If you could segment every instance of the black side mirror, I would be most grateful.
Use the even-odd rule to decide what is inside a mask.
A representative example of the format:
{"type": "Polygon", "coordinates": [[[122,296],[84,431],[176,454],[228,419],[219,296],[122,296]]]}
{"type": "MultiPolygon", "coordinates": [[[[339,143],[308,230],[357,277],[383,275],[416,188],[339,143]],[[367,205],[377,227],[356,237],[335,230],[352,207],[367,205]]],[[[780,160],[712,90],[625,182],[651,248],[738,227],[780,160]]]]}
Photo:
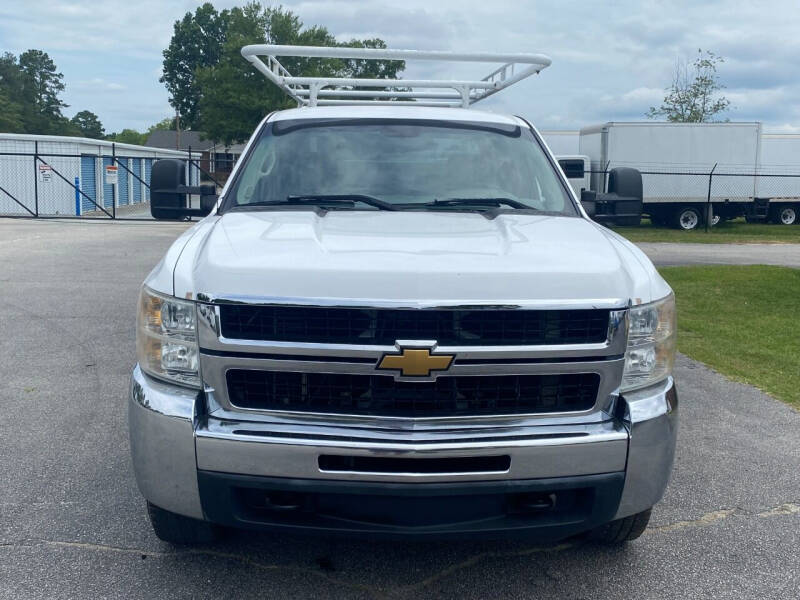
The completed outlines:
{"type": "Polygon", "coordinates": [[[175,159],[162,159],[154,162],[152,168],[150,185],[151,197],[151,215],[156,219],[181,219],[192,216],[205,216],[210,213],[216,202],[216,189],[214,185],[192,186],[186,186],[186,161],[175,159]],[[200,209],[190,208],[188,200],[190,194],[200,195],[200,209]]]}
{"type": "Polygon", "coordinates": [[[613,223],[620,226],[638,226],[641,222],[641,217],[643,210],[643,182],[641,173],[637,169],[626,167],[613,168],[609,173],[608,194],[603,197],[609,199],[609,206],[613,203],[613,209],[609,211],[609,220],[613,223]]]}
{"type": "Polygon", "coordinates": [[[595,191],[585,190],[585,189],[581,191],[581,204],[584,210],[589,217],[592,218],[596,215],[596,200],[597,194],[595,191]]]}

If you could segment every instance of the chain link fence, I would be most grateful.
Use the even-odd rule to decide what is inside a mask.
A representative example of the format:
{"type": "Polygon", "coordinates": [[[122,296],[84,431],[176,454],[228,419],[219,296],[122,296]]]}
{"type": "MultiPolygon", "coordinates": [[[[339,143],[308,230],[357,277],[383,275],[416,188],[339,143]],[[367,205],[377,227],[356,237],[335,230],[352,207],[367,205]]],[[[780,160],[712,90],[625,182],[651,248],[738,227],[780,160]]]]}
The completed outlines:
{"type": "MultiPolygon", "coordinates": [[[[150,181],[154,162],[160,158],[174,158],[174,152],[167,156],[160,156],[155,149],[133,150],[129,147],[118,148],[113,144],[106,146],[98,145],[94,153],[86,152],[85,144],[80,153],[41,151],[36,141],[33,152],[0,151],[0,216],[25,217],[77,217],[91,219],[150,219],[150,181]]],[[[187,185],[200,185],[201,181],[221,186],[222,182],[204,167],[201,155],[189,153],[185,155],[187,185]]],[[[200,199],[192,198],[189,205],[198,203],[200,199]]]]}
{"type": "MultiPolygon", "coordinates": [[[[641,170],[643,193],[643,212],[657,225],[670,225],[686,228],[686,224],[697,226],[714,224],[722,220],[744,217],[751,222],[763,221],[787,224],[800,222],[800,168],[793,172],[786,169],[762,168],[757,171],[715,167],[705,169],[668,170],[649,167],[641,170]],[[689,221],[680,224],[681,213],[694,213],[688,215],[689,221]],[[712,218],[708,220],[709,210],[712,218]]],[[[603,168],[590,171],[591,187],[599,191],[607,191],[610,171],[614,168],[610,163],[603,168]]]]}
{"type": "MultiPolygon", "coordinates": [[[[161,157],[156,149],[109,144],[95,146],[92,153],[84,144],[78,152],[54,152],[52,144],[42,151],[37,143],[32,143],[33,151],[0,151],[0,216],[45,217],[75,217],[101,219],[150,219],[150,181],[153,163],[161,157]]],[[[656,224],[681,226],[677,220],[681,210],[695,211],[696,226],[707,223],[708,210],[719,219],[745,217],[749,220],[790,224],[800,220],[800,168],[793,172],[788,169],[762,168],[756,172],[722,168],[669,170],[650,167],[642,169],[644,212],[656,224]]],[[[187,185],[213,184],[220,191],[237,162],[234,156],[190,151],[179,154],[186,163],[187,185]]],[[[587,189],[606,192],[612,164],[586,172],[590,179],[587,189]]],[[[190,198],[190,206],[199,205],[199,198],[190,198]]],[[[167,156],[176,158],[174,150],[167,156]]]]}

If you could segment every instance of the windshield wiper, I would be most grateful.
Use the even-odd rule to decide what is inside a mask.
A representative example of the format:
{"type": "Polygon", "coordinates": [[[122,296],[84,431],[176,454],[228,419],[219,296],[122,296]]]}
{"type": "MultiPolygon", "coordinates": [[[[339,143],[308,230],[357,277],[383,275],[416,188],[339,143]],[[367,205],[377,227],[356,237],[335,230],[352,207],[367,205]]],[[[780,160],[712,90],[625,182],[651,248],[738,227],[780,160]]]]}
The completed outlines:
{"type": "Polygon", "coordinates": [[[345,205],[360,202],[376,208],[380,210],[395,211],[398,209],[391,203],[372,196],[359,194],[339,194],[333,195],[314,194],[310,195],[289,195],[285,201],[279,202],[281,204],[297,204],[317,203],[328,204],[328,203],[345,205]]]}
{"type": "Polygon", "coordinates": [[[348,194],[330,195],[314,194],[312,195],[290,195],[282,200],[266,200],[234,205],[231,209],[247,210],[255,207],[288,206],[298,205],[319,208],[324,212],[327,207],[354,207],[358,201],[381,210],[394,211],[398,209],[390,203],[371,196],[356,194],[348,194]]]}
{"type": "Polygon", "coordinates": [[[486,198],[455,198],[437,199],[431,202],[423,203],[419,206],[430,207],[456,207],[460,206],[471,207],[477,207],[486,206],[499,207],[505,205],[516,209],[531,210],[533,207],[513,199],[504,197],[488,197],[486,198]]]}

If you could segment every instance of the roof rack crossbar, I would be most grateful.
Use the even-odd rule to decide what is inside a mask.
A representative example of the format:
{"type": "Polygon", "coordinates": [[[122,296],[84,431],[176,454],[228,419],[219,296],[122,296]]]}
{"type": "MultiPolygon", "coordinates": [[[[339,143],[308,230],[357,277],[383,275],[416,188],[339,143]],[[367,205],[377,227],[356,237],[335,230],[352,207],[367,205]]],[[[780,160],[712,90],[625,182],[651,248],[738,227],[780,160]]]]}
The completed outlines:
{"type": "Polygon", "coordinates": [[[551,64],[549,57],[539,54],[457,53],[452,52],[361,48],[270,45],[251,45],[243,47],[241,53],[260,72],[297,102],[299,106],[312,106],[326,104],[390,104],[412,100],[419,106],[458,106],[467,107],[540,71],[551,64]],[[294,76],[278,61],[277,56],[385,60],[419,60],[491,63],[503,63],[480,80],[439,80],[427,79],[411,80],[380,78],[305,77],[294,76]]]}
{"type": "MultiPolygon", "coordinates": [[[[379,90],[357,89],[348,90],[334,89],[320,89],[317,95],[319,100],[326,98],[361,98],[365,97],[386,99],[399,98],[447,99],[460,101],[461,95],[454,91],[435,91],[379,90]]],[[[310,96],[310,90],[306,89],[296,90],[297,95],[305,97],[310,96]]]]}

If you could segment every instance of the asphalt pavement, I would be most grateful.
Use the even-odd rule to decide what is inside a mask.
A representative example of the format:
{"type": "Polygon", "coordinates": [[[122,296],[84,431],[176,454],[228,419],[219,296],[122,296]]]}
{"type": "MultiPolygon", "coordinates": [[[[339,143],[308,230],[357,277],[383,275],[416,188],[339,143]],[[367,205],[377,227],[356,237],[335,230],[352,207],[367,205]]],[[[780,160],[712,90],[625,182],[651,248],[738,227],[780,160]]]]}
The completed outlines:
{"type": "Polygon", "coordinates": [[[0,542],[0,598],[236,598],[259,597],[282,598],[436,598],[537,597],[578,599],[641,598],[799,598],[800,586],[800,413],[751,387],[738,384],[685,357],[679,357],[675,372],[680,394],[681,427],[674,477],[643,538],[622,548],[611,549],[577,541],[542,547],[520,542],[448,542],[426,543],[369,542],[235,532],[218,544],[189,549],[174,549],[153,536],[131,471],[126,418],[128,372],[134,361],[134,320],[138,286],[174,238],[185,228],[183,224],[0,220],[0,542]]]}
{"type": "Polygon", "coordinates": [[[642,242],[637,244],[648,256],[656,266],[665,266],[707,264],[750,265],[759,264],[784,266],[800,268],[800,244],[767,243],[747,244],[664,243],[642,242]]]}

